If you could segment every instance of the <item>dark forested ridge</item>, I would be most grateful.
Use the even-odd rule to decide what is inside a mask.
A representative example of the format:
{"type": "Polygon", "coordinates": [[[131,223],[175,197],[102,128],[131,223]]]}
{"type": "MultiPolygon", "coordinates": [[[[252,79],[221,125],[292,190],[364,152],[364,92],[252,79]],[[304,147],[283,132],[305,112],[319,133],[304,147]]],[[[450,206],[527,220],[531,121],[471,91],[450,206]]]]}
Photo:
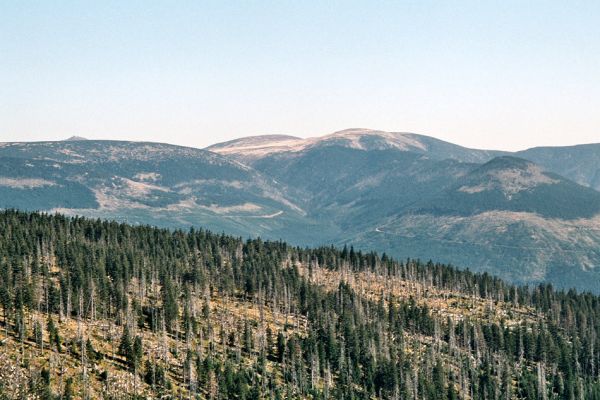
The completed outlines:
{"type": "Polygon", "coordinates": [[[491,276],[413,260],[396,261],[384,255],[327,247],[309,249],[290,246],[283,242],[247,240],[201,230],[175,231],[96,220],[11,211],[0,212],[0,398],[162,398],[261,399],[300,398],[329,399],[600,399],[600,297],[587,293],[556,291],[549,286],[515,287],[491,276]]]}

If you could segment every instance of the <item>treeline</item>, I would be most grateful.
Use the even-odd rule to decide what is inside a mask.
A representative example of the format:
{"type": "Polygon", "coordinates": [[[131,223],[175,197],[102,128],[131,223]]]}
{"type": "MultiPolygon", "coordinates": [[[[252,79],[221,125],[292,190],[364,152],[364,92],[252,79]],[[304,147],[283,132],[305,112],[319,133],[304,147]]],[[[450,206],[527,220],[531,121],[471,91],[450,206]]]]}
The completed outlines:
{"type": "MultiPolygon", "coordinates": [[[[5,337],[22,343],[30,341],[58,356],[67,353],[57,321],[71,319],[83,324],[93,321],[112,321],[121,331],[115,352],[123,363],[117,365],[139,379],[140,393],[163,395],[186,392],[189,397],[229,399],[295,398],[334,399],[600,399],[600,297],[587,293],[557,291],[548,285],[533,287],[513,286],[487,274],[477,274],[444,265],[410,259],[403,261],[347,248],[299,248],[280,242],[242,239],[198,229],[176,231],[97,220],[7,210],[0,213],[0,304],[5,337]],[[459,297],[483,299],[494,307],[505,307],[507,314],[515,310],[530,310],[530,316],[514,324],[505,319],[445,317],[432,311],[425,300],[382,292],[378,299],[368,298],[342,279],[332,291],[310,277],[323,269],[351,274],[369,272],[383,280],[400,279],[459,297]],[[236,302],[257,310],[257,315],[243,315],[230,327],[216,320],[214,300],[236,302]],[[145,333],[178,341],[182,346],[156,353],[157,343],[148,343],[145,333]],[[267,322],[266,311],[282,317],[286,322],[280,325],[267,322]],[[29,316],[45,315],[45,324],[29,316]]],[[[110,356],[96,349],[89,337],[79,336],[68,352],[82,366],[82,374],[68,379],[57,388],[57,376],[45,369],[31,375],[28,390],[44,398],[87,397],[83,389],[89,380],[107,381],[112,371],[104,370],[94,375],[84,368],[110,356]]],[[[0,378],[0,398],[10,396],[0,378]]]]}

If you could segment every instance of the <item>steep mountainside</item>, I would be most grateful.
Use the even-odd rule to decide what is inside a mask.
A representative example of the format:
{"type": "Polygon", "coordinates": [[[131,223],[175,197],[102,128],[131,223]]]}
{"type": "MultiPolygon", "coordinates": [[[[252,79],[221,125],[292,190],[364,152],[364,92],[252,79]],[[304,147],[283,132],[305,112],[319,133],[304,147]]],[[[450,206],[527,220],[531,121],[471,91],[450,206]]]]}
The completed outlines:
{"type": "Polygon", "coordinates": [[[222,400],[239,399],[334,399],[479,400],[600,399],[600,321],[600,296],[555,291],[548,284],[530,288],[512,286],[490,275],[459,271],[444,265],[407,260],[401,261],[349,248],[297,248],[280,241],[245,240],[195,229],[187,233],[92,220],[9,211],[0,213],[0,399],[158,399],[181,398],[222,400]]]}

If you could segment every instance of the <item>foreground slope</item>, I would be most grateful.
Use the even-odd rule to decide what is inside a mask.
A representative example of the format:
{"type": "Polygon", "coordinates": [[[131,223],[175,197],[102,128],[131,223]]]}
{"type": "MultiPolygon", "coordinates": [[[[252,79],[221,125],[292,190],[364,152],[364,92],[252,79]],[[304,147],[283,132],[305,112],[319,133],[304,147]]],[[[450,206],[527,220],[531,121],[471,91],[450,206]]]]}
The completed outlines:
{"type": "Polygon", "coordinates": [[[2,313],[0,336],[0,398],[166,398],[249,399],[297,398],[313,399],[390,398],[431,400],[452,399],[599,399],[600,393],[598,370],[600,330],[600,298],[594,295],[558,292],[545,285],[530,289],[508,285],[496,278],[409,260],[405,262],[345,248],[300,249],[281,242],[245,241],[196,229],[187,233],[97,221],[8,211],[0,213],[0,306],[2,313]]]}

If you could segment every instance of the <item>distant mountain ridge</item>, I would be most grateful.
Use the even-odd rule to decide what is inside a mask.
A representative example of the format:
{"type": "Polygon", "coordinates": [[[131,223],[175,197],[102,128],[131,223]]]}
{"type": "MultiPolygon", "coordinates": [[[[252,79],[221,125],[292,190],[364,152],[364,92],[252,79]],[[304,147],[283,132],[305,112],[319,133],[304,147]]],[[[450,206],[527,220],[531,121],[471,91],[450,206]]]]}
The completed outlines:
{"type": "Polygon", "coordinates": [[[0,144],[0,206],[118,219],[132,223],[174,227],[200,226],[237,235],[281,239],[300,245],[345,244],[402,257],[429,259],[492,273],[518,283],[550,282],[558,286],[600,291],[600,193],[598,187],[600,145],[586,145],[562,148],[536,148],[517,153],[471,149],[422,135],[361,129],[349,129],[328,135],[304,139],[286,135],[272,135],[242,138],[201,149],[147,142],[81,140],[54,142],[0,144]]]}
{"type": "Polygon", "coordinates": [[[303,211],[284,196],[281,188],[271,179],[236,161],[205,150],[159,143],[90,140],[4,144],[0,149],[0,207],[55,211],[107,218],[115,218],[133,223],[166,226],[183,226],[202,225],[240,235],[257,235],[272,231],[277,232],[279,225],[285,223],[303,225],[303,211]],[[282,215],[264,230],[255,226],[257,220],[273,219],[272,215],[282,215]]]}
{"type": "Polygon", "coordinates": [[[357,128],[351,128],[320,137],[313,137],[305,139],[290,136],[270,135],[242,138],[212,145],[206,148],[207,150],[240,158],[249,161],[279,153],[288,152],[299,152],[315,147],[336,145],[363,150],[377,150],[394,149],[429,154],[436,158],[446,159],[451,158],[469,162],[480,162],[505,153],[506,152],[470,149],[430,137],[411,133],[395,132],[388,132],[376,130],[357,128]]]}
{"type": "Polygon", "coordinates": [[[557,173],[585,186],[600,190],[600,143],[557,147],[538,147],[516,152],[472,149],[427,136],[413,133],[389,132],[368,129],[352,128],[319,137],[304,139],[287,136],[288,140],[269,139],[276,135],[252,136],[252,140],[260,143],[260,152],[244,145],[248,138],[242,138],[212,145],[205,149],[251,163],[255,160],[279,153],[302,151],[310,147],[329,145],[338,145],[356,148],[360,147],[364,150],[381,150],[387,148],[395,148],[420,153],[436,159],[452,159],[464,162],[484,163],[497,156],[511,155],[532,161],[541,166],[544,170],[557,173]]]}

